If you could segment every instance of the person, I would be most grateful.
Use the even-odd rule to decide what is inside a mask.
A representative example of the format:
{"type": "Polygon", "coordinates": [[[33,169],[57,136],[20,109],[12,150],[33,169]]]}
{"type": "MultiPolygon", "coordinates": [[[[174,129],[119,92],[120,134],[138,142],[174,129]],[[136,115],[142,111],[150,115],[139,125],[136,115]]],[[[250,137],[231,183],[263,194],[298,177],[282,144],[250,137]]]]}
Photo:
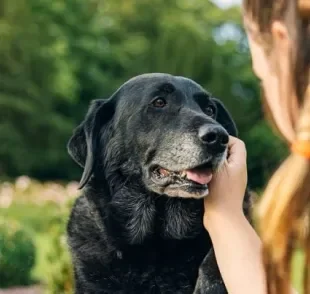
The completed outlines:
{"type": "Polygon", "coordinates": [[[258,218],[258,231],[260,238],[246,219],[242,210],[242,203],[247,182],[246,159],[246,149],[244,143],[238,139],[231,137],[229,144],[229,155],[224,167],[216,176],[210,187],[210,195],[205,200],[204,226],[209,231],[214,247],[219,268],[229,294],[294,293],[291,284],[291,259],[297,247],[303,250],[305,255],[304,276],[304,293],[310,293],[310,238],[309,223],[310,201],[310,95],[309,74],[310,52],[310,0],[243,0],[243,18],[252,57],[252,64],[254,72],[261,81],[268,112],[280,135],[284,137],[291,148],[291,154],[284,162],[272,177],[256,210],[258,218]]]}

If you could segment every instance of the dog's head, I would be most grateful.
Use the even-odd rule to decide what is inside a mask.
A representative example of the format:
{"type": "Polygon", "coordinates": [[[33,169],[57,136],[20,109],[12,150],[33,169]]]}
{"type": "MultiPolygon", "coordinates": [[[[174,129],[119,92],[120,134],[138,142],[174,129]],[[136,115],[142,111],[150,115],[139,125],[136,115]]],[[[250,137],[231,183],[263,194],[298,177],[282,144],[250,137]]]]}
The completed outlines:
{"type": "Polygon", "coordinates": [[[230,135],[236,136],[237,132],[234,122],[221,102],[213,97],[199,85],[190,79],[163,74],[146,74],[134,78],[125,83],[108,100],[94,100],[84,120],[76,129],[68,145],[68,150],[73,159],[84,168],[81,184],[81,188],[88,182],[93,173],[105,173],[107,169],[111,169],[126,181],[132,176],[141,181],[147,189],[155,193],[181,197],[200,198],[208,195],[208,185],[212,178],[213,173],[217,171],[225,160],[227,155],[227,146],[230,135]]]}

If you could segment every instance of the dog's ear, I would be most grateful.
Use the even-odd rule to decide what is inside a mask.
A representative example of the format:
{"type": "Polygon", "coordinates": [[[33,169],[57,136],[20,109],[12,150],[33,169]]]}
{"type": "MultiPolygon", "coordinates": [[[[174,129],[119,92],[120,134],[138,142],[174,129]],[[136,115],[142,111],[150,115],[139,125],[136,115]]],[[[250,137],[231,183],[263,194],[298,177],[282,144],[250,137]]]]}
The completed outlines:
{"type": "Polygon", "coordinates": [[[234,121],[233,120],[227,109],[225,107],[222,102],[215,98],[212,98],[212,100],[215,104],[217,109],[217,116],[216,120],[226,129],[229,134],[230,135],[236,137],[238,136],[238,131],[234,121]]]}
{"type": "Polygon", "coordinates": [[[115,99],[111,98],[107,100],[96,100],[92,101],[88,111],[83,122],[74,130],[73,134],[68,143],[67,148],[70,155],[78,164],[84,168],[83,174],[80,183],[80,189],[84,187],[89,180],[92,174],[95,164],[95,159],[98,152],[99,139],[102,128],[111,120],[114,114],[115,110],[115,99]]]}

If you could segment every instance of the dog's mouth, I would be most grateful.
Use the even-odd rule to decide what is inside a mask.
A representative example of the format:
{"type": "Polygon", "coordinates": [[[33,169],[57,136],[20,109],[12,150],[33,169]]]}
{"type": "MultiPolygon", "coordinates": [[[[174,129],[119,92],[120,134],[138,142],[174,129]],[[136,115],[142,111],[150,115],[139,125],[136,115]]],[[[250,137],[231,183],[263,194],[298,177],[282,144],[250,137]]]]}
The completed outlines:
{"type": "Polygon", "coordinates": [[[205,164],[203,165],[195,168],[179,171],[172,171],[159,166],[155,167],[153,170],[153,175],[157,180],[161,181],[172,180],[170,181],[182,182],[191,184],[192,183],[198,185],[202,185],[202,186],[206,185],[211,181],[212,177],[212,165],[210,164],[205,164]]]}
{"type": "Polygon", "coordinates": [[[208,195],[208,185],[212,179],[214,171],[214,167],[210,161],[201,165],[192,168],[186,169],[179,171],[170,170],[160,166],[156,166],[152,168],[151,175],[153,182],[157,185],[161,186],[164,193],[169,196],[192,197],[203,197],[208,195]]]}

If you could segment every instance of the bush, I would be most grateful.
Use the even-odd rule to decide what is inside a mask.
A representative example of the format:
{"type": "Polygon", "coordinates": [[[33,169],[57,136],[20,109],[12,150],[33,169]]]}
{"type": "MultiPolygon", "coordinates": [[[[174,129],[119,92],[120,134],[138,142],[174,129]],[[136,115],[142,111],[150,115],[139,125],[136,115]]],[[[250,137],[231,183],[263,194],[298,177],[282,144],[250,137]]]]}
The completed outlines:
{"type": "Polygon", "coordinates": [[[21,285],[27,285],[31,283],[31,279],[30,274],[35,262],[35,246],[30,233],[18,222],[7,219],[0,219],[0,287],[5,287],[21,285]]]}
{"type": "Polygon", "coordinates": [[[69,294],[73,293],[73,271],[71,259],[68,248],[66,240],[66,227],[68,216],[74,200],[72,198],[67,204],[63,206],[60,214],[54,217],[50,229],[48,233],[49,245],[45,258],[44,266],[46,273],[46,278],[45,282],[47,285],[47,293],[52,294],[69,294]]]}
{"type": "Polygon", "coordinates": [[[13,219],[23,224],[32,231],[36,233],[45,233],[49,228],[54,217],[58,212],[59,208],[55,205],[49,203],[41,206],[28,202],[26,203],[13,203],[9,208],[3,209],[0,208],[0,215],[5,218],[13,219]]]}

